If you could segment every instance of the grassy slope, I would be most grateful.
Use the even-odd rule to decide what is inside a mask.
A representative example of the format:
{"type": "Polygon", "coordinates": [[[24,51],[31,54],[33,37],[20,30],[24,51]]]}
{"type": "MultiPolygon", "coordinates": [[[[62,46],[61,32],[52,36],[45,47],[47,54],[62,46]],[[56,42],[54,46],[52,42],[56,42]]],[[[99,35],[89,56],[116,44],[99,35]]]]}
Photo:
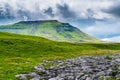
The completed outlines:
{"type": "Polygon", "coordinates": [[[66,23],[62,23],[57,21],[52,21],[52,20],[50,21],[44,22],[38,21],[42,23],[39,23],[34,21],[32,22],[26,22],[22,23],[22,22],[16,24],[3,26],[0,26],[0,31],[4,32],[8,32],[20,34],[31,35],[39,36],[54,40],[63,41],[77,42],[88,41],[98,41],[98,40],[92,37],[87,34],[84,33],[78,29],[66,23]]]}
{"type": "Polygon", "coordinates": [[[104,54],[113,53],[120,50],[120,44],[108,44],[102,43],[102,44],[84,43],[75,43],[57,42],[45,39],[40,37],[28,36],[20,35],[5,33],[0,33],[0,80],[14,80],[14,75],[31,71],[33,66],[38,65],[43,60],[60,59],[64,59],[71,58],[79,56],[88,55],[99,55],[104,54]]]}

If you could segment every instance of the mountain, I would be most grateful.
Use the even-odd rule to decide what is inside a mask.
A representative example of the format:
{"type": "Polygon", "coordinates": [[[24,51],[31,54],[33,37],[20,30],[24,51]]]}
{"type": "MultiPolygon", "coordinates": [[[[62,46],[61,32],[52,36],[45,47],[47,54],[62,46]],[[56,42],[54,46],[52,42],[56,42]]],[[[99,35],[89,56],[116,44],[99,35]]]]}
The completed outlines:
{"type": "Polygon", "coordinates": [[[39,36],[53,40],[61,41],[76,42],[93,42],[98,41],[98,40],[87,34],[79,30],[78,28],[74,27],[68,23],[63,23],[56,20],[47,20],[43,21],[23,21],[10,25],[4,25],[0,26],[0,32],[8,32],[12,33],[21,34],[28,35],[39,36]]]}

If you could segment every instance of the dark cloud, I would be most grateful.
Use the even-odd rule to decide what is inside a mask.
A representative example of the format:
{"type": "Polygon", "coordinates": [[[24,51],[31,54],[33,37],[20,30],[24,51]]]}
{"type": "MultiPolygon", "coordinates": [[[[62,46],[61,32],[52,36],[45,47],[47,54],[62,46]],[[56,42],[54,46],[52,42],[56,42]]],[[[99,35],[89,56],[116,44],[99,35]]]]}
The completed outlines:
{"type": "Polygon", "coordinates": [[[48,9],[44,11],[44,13],[52,17],[54,17],[53,11],[51,7],[48,8],[48,9]]]}
{"type": "Polygon", "coordinates": [[[67,4],[62,5],[58,4],[57,3],[57,7],[58,11],[63,18],[76,18],[77,16],[75,12],[71,10],[67,4]]]}
{"type": "Polygon", "coordinates": [[[39,7],[35,7],[35,10],[37,11],[33,12],[30,10],[25,9],[25,8],[18,5],[20,7],[15,10],[14,11],[13,7],[10,6],[12,5],[6,4],[4,5],[6,6],[0,6],[0,21],[7,21],[5,22],[9,21],[13,21],[16,20],[17,21],[21,20],[25,20],[26,17],[28,21],[29,20],[36,20],[43,19],[44,18],[45,20],[45,17],[42,13],[38,8],[39,7]]]}
{"type": "MultiPolygon", "coordinates": [[[[17,11],[16,14],[16,19],[23,20],[24,20],[24,17],[28,18],[26,19],[28,20],[32,20],[32,16],[34,16],[34,13],[33,15],[30,11],[26,10],[23,10],[21,9],[17,11]]],[[[38,17],[39,17],[39,16],[38,15],[38,17]]]]}
{"type": "MultiPolygon", "coordinates": [[[[120,4],[114,4],[114,5],[109,8],[110,9],[102,10],[105,12],[113,15],[117,17],[120,17],[120,4]]],[[[120,1],[119,0],[119,2],[120,2],[120,1]]]]}
{"type": "Polygon", "coordinates": [[[12,10],[10,9],[12,9],[10,5],[6,4],[4,7],[0,7],[0,20],[8,19],[6,20],[11,19],[9,20],[14,19],[14,16],[12,14],[12,10]]]}
{"type": "Polygon", "coordinates": [[[89,18],[92,18],[94,14],[94,11],[91,9],[87,9],[87,13],[89,14],[87,14],[89,18]]]}

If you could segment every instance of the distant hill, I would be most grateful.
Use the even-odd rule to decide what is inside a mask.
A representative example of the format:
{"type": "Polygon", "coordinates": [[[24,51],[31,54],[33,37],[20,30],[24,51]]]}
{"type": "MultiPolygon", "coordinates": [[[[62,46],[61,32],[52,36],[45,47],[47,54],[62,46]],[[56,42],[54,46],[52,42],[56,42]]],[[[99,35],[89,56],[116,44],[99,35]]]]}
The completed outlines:
{"type": "Polygon", "coordinates": [[[60,41],[76,42],[95,42],[100,41],[87,34],[79,30],[78,28],[74,27],[68,23],[63,23],[56,20],[46,20],[44,21],[23,21],[10,25],[4,25],[0,26],[0,32],[8,32],[12,33],[21,34],[28,35],[39,36],[53,40],[60,41]]]}

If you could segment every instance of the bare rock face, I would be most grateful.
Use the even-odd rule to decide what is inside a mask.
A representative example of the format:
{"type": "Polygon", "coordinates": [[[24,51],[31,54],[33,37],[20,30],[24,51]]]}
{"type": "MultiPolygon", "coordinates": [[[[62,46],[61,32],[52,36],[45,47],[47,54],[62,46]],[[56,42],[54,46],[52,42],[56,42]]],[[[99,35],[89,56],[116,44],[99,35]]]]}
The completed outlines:
{"type": "Polygon", "coordinates": [[[92,57],[94,56],[86,57],[79,57],[75,59],[68,59],[64,61],[57,60],[49,61],[46,60],[42,62],[44,63],[42,64],[34,67],[35,71],[27,74],[24,74],[16,75],[16,79],[17,78],[21,80],[101,80],[103,78],[107,79],[111,78],[115,78],[116,80],[120,80],[120,55],[115,56],[115,55],[113,56],[96,56],[92,57]],[[47,65],[48,63],[52,65],[50,67],[46,67],[46,63],[47,65]],[[54,65],[55,64],[57,65],[54,65]]]}

